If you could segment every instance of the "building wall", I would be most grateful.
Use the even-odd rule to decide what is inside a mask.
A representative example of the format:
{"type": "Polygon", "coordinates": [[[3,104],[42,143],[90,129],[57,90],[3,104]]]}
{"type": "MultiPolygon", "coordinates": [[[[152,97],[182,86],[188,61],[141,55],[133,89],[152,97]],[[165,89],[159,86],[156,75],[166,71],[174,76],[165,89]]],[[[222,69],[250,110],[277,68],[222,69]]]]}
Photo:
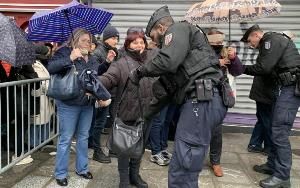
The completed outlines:
{"type": "MultiPolygon", "coordinates": [[[[183,20],[185,13],[193,3],[197,3],[202,1],[182,0],[169,0],[165,1],[153,0],[110,0],[93,0],[93,7],[109,9],[111,11],[115,14],[112,19],[111,24],[117,27],[121,34],[121,43],[123,43],[127,28],[131,26],[140,26],[145,28],[150,17],[156,9],[164,5],[168,5],[172,15],[176,21],[183,20]]],[[[285,30],[292,30],[297,36],[296,43],[300,44],[300,0],[277,0],[283,6],[280,15],[265,18],[241,24],[239,23],[231,23],[231,34],[232,45],[236,46],[238,51],[238,55],[244,64],[254,64],[258,53],[249,48],[239,41],[241,39],[244,29],[249,27],[256,23],[260,25],[265,31],[274,31],[279,32],[285,30]]],[[[235,107],[228,111],[245,114],[255,114],[255,102],[249,99],[249,93],[252,82],[252,77],[244,75],[237,78],[237,102],[235,107]]],[[[226,22],[221,24],[204,24],[199,26],[204,28],[213,26],[218,28],[223,32],[228,34],[228,30],[229,26],[226,22]]]]}

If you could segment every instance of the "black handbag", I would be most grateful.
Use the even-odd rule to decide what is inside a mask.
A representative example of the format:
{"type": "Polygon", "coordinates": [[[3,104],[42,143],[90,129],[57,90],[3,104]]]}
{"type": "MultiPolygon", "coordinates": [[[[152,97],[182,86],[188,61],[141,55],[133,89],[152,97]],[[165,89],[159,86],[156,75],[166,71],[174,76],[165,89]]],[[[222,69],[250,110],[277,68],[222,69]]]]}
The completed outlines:
{"type": "Polygon", "coordinates": [[[234,93],[228,81],[228,80],[227,76],[226,78],[222,80],[221,85],[221,90],[223,102],[226,107],[230,108],[234,107],[235,103],[235,98],[234,93]]]}
{"type": "Polygon", "coordinates": [[[65,74],[57,74],[51,75],[50,79],[49,84],[48,90],[46,95],[52,98],[60,100],[67,100],[76,98],[80,94],[80,90],[77,77],[78,73],[74,64],[65,74]]]}
{"type": "MultiPolygon", "coordinates": [[[[116,116],[113,123],[112,130],[110,133],[107,143],[107,147],[119,156],[124,156],[122,155],[128,156],[131,158],[139,158],[143,155],[144,147],[144,133],[143,131],[145,126],[145,122],[143,118],[143,112],[139,91],[139,86],[137,86],[138,103],[139,103],[140,116],[133,126],[126,125],[118,116],[118,112],[117,110],[116,116]]],[[[123,98],[124,92],[129,82],[129,78],[127,78],[127,80],[122,92],[120,102],[118,106],[118,109],[123,98]]]]}

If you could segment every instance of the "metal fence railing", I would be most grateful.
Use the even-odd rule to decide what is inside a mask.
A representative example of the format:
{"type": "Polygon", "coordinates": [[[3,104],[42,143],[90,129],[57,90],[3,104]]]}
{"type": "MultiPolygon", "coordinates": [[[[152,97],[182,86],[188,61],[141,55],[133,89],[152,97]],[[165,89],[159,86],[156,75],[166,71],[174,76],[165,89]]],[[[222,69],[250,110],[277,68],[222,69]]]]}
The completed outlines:
{"type": "Polygon", "coordinates": [[[0,132],[1,136],[0,143],[0,174],[7,170],[28,156],[54,139],[58,136],[58,124],[57,117],[55,114],[55,106],[54,101],[46,96],[46,90],[50,78],[39,78],[33,79],[1,83],[0,84],[0,132]]]}

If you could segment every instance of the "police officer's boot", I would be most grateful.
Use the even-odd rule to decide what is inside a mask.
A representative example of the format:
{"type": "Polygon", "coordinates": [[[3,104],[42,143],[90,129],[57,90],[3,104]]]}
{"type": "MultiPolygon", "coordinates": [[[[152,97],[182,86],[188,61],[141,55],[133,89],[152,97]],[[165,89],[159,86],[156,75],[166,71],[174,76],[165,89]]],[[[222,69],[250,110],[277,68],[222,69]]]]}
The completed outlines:
{"type": "Polygon", "coordinates": [[[264,188],[290,188],[291,186],[290,179],[284,180],[281,179],[274,176],[272,176],[264,180],[261,180],[259,184],[259,185],[264,188]]]}
{"type": "Polygon", "coordinates": [[[129,168],[129,177],[130,183],[138,188],[148,188],[148,184],[142,179],[139,173],[140,163],[141,163],[141,159],[130,159],[129,168]]]}

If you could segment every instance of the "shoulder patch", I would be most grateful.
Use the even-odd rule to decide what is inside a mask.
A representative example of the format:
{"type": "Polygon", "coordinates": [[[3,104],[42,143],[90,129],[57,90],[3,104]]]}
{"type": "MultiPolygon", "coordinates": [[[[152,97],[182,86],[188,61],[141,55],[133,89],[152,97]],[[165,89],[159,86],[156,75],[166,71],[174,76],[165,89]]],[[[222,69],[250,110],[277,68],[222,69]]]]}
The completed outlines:
{"type": "Polygon", "coordinates": [[[172,40],[172,33],[169,34],[165,36],[165,41],[164,41],[166,46],[168,46],[172,40]]]}
{"type": "Polygon", "coordinates": [[[264,43],[266,44],[264,46],[266,50],[267,48],[267,50],[271,48],[271,42],[269,41],[264,43]]]}

